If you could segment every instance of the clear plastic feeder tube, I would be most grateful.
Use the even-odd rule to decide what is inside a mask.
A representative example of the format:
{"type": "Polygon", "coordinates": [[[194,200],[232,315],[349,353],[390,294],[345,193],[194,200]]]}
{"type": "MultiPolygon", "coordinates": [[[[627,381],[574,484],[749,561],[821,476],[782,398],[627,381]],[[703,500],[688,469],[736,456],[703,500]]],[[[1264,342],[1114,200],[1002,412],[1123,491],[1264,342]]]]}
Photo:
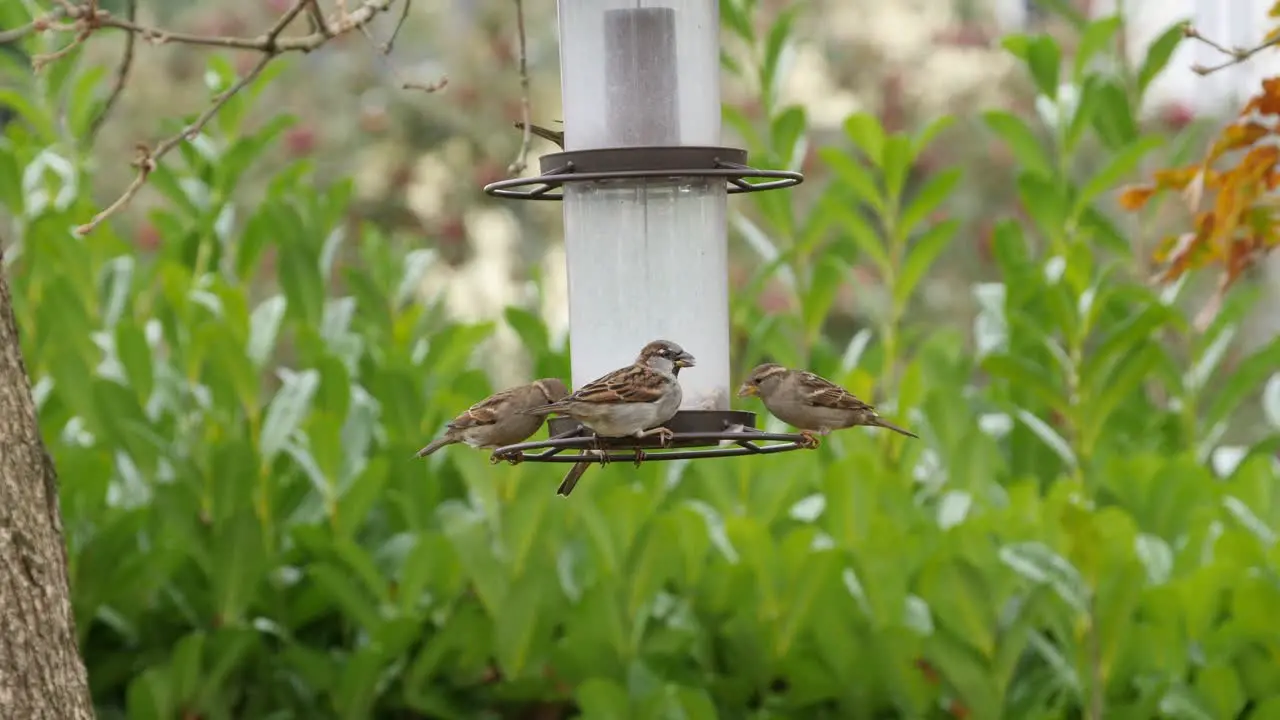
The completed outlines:
{"type": "MultiPolygon", "coordinates": [[[[681,373],[685,409],[728,410],[730,397],[726,187],[722,179],[678,178],[566,184],[563,205],[567,252],[573,385],[577,387],[631,361],[646,342],[660,338],[677,342],[697,358],[697,366],[681,373]]],[[[642,146],[719,145],[721,134],[719,84],[719,17],[717,0],[559,0],[563,109],[567,150],[642,146]]]]}

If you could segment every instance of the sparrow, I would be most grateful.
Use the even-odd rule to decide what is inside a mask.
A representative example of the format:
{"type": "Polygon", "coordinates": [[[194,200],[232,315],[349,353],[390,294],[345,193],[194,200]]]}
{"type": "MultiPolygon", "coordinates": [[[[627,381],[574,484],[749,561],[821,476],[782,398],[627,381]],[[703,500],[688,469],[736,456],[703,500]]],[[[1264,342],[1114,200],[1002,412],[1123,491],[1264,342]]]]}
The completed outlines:
{"type": "MultiPolygon", "coordinates": [[[[556,131],[535,124],[529,123],[529,131],[531,134],[552,142],[558,146],[563,150],[565,133],[562,131],[556,131]]],[[[525,124],[516,120],[514,127],[522,131],[525,129],[525,124]]]]}
{"type": "Polygon", "coordinates": [[[754,368],[736,393],[740,398],[758,396],[770,412],[780,419],[800,429],[809,448],[816,448],[820,442],[814,434],[825,435],[833,430],[859,426],[874,426],[883,427],[913,438],[918,436],[880,417],[872,406],[860,400],[843,388],[811,372],[790,369],[775,363],[765,363],[754,368]]]}
{"type": "Polygon", "coordinates": [[[561,400],[568,395],[568,387],[558,378],[543,378],[526,385],[519,386],[498,392],[473,405],[449,422],[445,433],[418,451],[414,457],[424,457],[449,444],[462,443],[475,448],[492,449],[524,441],[538,431],[546,418],[546,414],[527,413],[528,409],[561,400]]]}
{"type": "MultiPolygon", "coordinates": [[[[677,413],[683,397],[676,373],[680,368],[694,367],[696,359],[673,341],[656,340],[645,345],[632,365],[614,371],[589,383],[563,399],[524,411],[530,413],[556,413],[573,418],[596,436],[615,438],[628,437],[641,438],[657,435],[664,445],[675,433],[662,425],[677,413]]],[[[557,492],[567,497],[585,469],[575,464],[557,492]]]]}
{"type": "MultiPolygon", "coordinates": [[[[582,461],[574,464],[573,466],[563,479],[561,484],[556,491],[558,495],[568,496],[575,486],[581,477],[592,464],[588,461],[582,461]]],[[[681,369],[681,365],[676,365],[672,370],[672,374],[678,378],[681,369]]],[[[637,456],[638,459],[643,458],[642,454],[637,456]]],[[[637,468],[641,464],[637,461],[637,468]]]]}

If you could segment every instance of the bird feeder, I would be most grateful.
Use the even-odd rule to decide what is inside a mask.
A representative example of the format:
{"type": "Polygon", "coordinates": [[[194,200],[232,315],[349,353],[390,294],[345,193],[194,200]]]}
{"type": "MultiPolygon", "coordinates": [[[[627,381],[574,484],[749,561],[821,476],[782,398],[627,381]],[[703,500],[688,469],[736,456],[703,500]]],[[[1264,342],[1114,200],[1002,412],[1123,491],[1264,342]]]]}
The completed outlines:
{"type": "MultiPolygon", "coordinates": [[[[665,451],[645,454],[651,460],[768,453],[795,449],[800,436],[757,432],[754,413],[730,410],[730,383],[727,232],[727,195],[791,187],[803,181],[801,173],[751,168],[745,150],[721,146],[719,15],[717,0],[558,0],[565,151],[541,156],[539,176],[504,180],[487,185],[484,191],[498,197],[525,200],[562,201],[568,271],[572,380],[575,389],[613,370],[628,365],[647,342],[660,338],[677,342],[697,358],[697,366],[679,375],[684,397],[679,414],[664,425],[676,433],[665,451]]],[[[602,448],[601,460],[630,459],[636,449],[657,447],[657,440],[584,438],[576,421],[561,417],[549,421],[550,439],[498,448],[495,458],[517,461],[580,462],[580,454],[560,454],[565,449],[602,448]]]]}

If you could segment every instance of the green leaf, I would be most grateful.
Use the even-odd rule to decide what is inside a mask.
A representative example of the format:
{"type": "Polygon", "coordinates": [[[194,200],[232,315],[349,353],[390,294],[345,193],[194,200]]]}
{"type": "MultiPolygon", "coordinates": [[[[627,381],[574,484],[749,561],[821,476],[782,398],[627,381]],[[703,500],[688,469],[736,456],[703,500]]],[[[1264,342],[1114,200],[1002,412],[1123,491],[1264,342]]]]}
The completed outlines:
{"type": "Polygon", "coordinates": [[[287,300],[281,295],[277,294],[265,300],[256,307],[251,316],[248,342],[246,353],[249,359],[258,367],[262,367],[270,357],[275,348],[277,337],[287,309],[287,300]]]}
{"type": "Polygon", "coordinates": [[[843,125],[845,134],[866,156],[869,161],[877,166],[882,165],[885,140],[885,133],[879,121],[875,116],[868,113],[857,113],[847,117],[843,125]]]}
{"type": "Polygon", "coordinates": [[[904,303],[914,292],[939,256],[943,253],[960,226],[960,220],[952,219],[933,226],[920,235],[912,244],[908,252],[901,274],[896,280],[893,291],[895,302],[904,303]]]}
{"type": "Polygon", "coordinates": [[[494,619],[494,654],[500,667],[507,678],[521,678],[529,668],[537,637],[541,602],[544,585],[541,578],[533,578],[514,587],[502,603],[502,609],[494,619]]]}
{"type": "Polygon", "coordinates": [[[751,22],[750,11],[738,0],[726,0],[720,4],[721,18],[722,24],[727,25],[731,31],[741,39],[749,42],[754,42],[755,36],[751,22]]]}
{"type": "Polygon", "coordinates": [[[1041,440],[1052,450],[1057,454],[1068,467],[1076,467],[1077,459],[1071,447],[1061,435],[1043,420],[1027,411],[1021,409],[1016,411],[1016,417],[1020,420],[1041,440]]]}
{"type": "Polygon", "coordinates": [[[1107,51],[1111,47],[1114,37],[1122,25],[1121,19],[1117,14],[1089,22],[1082,34],[1076,52],[1073,73],[1073,78],[1078,86],[1082,83],[1090,62],[1098,53],[1107,51]]]}
{"type": "Polygon", "coordinates": [[[146,403],[151,396],[154,386],[154,371],[152,354],[144,333],[132,320],[126,319],[116,324],[115,339],[117,357],[124,368],[129,385],[135,392],[140,403],[146,403]]]}
{"type": "Polygon", "coordinates": [[[785,6],[776,16],[765,37],[763,57],[760,67],[760,86],[767,94],[767,107],[777,98],[779,84],[785,79],[779,72],[779,66],[785,51],[792,43],[792,27],[801,7],[797,5],[785,6]]]}
{"type": "Polygon", "coordinates": [[[771,143],[783,167],[797,167],[804,157],[798,156],[797,152],[807,126],[806,114],[804,108],[800,106],[793,105],[786,108],[774,118],[771,124],[771,143]]]}
{"type": "Polygon", "coordinates": [[[775,655],[780,661],[787,658],[801,632],[813,622],[812,612],[819,598],[836,579],[839,573],[839,559],[835,550],[812,551],[809,542],[805,544],[786,548],[793,553],[799,550],[798,556],[786,557],[787,566],[793,569],[793,581],[789,583],[787,596],[783,604],[784,610],[782,619],[776,634],[775,655]]]}
{"type": "Polygon", "coordinates": [[[989,660],[994,657],[996,649],[996,617],[991,589],[980,570],[967,561],[958,558],[938,561],[925,567],[918,581],[919,591],[940,623],[955,636],[989,660]]]}
{"type": "Polygon", "coordinates": [[[316,370],[306,370],[300,373],[281,370],[282,384],[273,398],[267,409],[261,432],[259,450],[264,466],[269,465],[295,431],[297,431],[308,412],[319,384],[320,376],[316,370]]]}
{"type": "Polygon", "coordinates": [[[1150,84],[1166,67],[1178,45],[1185,37],[1183,21],[1171,26],[1150,44],[1138,72],[1138,91],[1140,96],[1144,95],[1150,84]]]}
{"type": "Polygon", "coordinates": [[[954,122],[954,116],[948,115],[942,115],[932,120],[921,130],[914,137],[912,148],[912,157],[918,157],[935,140],[937,136],[950,127],[954,122]]]}
{"type": "Polygon", "coordinates": [[[550,351],[550,339],[545,322],[536,314],[528,310],[512,306],[504,309],[504,318],[519,337],[523,348],[536,357],[550,351]]]}
{"type": "Polygon", "coordinates": [[[1033,173],[1046,177],[1053,177],[1054,170],[1040,142],[1023,119],[1006,111],[994,110],[983,113],[983,119],[990,128],[1005,141],[1018,163],[1024,171],[1033,173]]]}
{"type": "Polygon", "coordinates": [[[53,143],[57,137],[57,129],[53,117],[31,101],[31,98],[17,91],[9,89],[0,89],[0,106],[8,107],[30,125],[44,143],[53,143]]]}
{"type": "Polygon", "coordinates": [[[1078,197],[1072,215],[1078,217],[1089,204],[1103,193],[1119,185],[1125,177],[1136,169],[1141,161],[1149,152],[1163,145],[1163,137],[1150,135],[1138,140],[1117,153],[1112,154],[1108,163],[1092,178],[1082,188],[1078,197]]]}
{"type": "Polygon", "coordinates": [[[1059,46],[1050,36],[1042,34],[1034,36],[1016,35],[1006,37],[1001,44],[1010,52],[1023,61],[1029,71],[1040,94],[1052,100],[1057,99],[1061,58],[1061,52],[1059,46]]]}
{"type": "Polygon", "coordinates": [[[907,136],[894,133],[884,144],[882,159],[882,168],[885,193],[890,202],[896,204],[900,201],[913,160],[911,139],[907,136]]]}
{"type": "Polygon", "coordinates": [[[840,287],[850,273],[848,269],[837,257],[825,256],[818,261],[814,268],[808,291],[801,298],[802,308],[806,331],[812,336],[818,335],[827,319],[840,287]]]}
{"type": "Polygon", "coordinates": [[[1061,240],[1064,235],[1068,217],[1067,199],[1063,197],[1058,185],[1050,181],[1044,176],[1035,175],[1023,172],[1018,175],[1017,182],[1018,197],[1042,234],[1052,240],[1061,240]]]}
{"type": "Polygon", "coordinates": [[[835,148],[821,148],[818,155],[835,171],[839,181],[857,201],[865,202],[878,211],[885,212],[886,201],[871,174],[855,159],[835,148]]]}
{"type": "Polygon", "coordinates": [[[1280,364],[1280,338],[1275,338],[1237,365],[1225,380],[1224,384],[1210,403],[1204,415],[1204,428],[1212,428],[1221,422],[1225,422],[1235,413],[1245,400],[1259,392],[1268,378],[1280,364]]]}
{"type": "Polygon", "coordinates": [[[91,124],[103,105],[95,96],[97,87],[107,73],[107,68],[100,66],[91,66],[81,70],[68,93],[66,109],[68,127],[76,138],[86,137],[91,124]]]}
{"type": "Polygon", "coordinates": [[[1024,357],[1004,354],[994,354],[986,357],[981,364],[985,371],[1010,383],[1011,390],[1029,392],[1048,408],[1062,410],[1066,404],[1064,393],[1051,382],[1051,374],[1024,357]]]}
{"type": "Polygon", "coordinates": [[[1091,119],[1095,129],[1108,148],[1114,150],[1128,146],[1137,139],[1139,131],[1134,114],[1134,109],[1130,104],[1125,90],[1113,79],[1099,82],[1096,89],[1096,104],[1091,119]]]}
{"type": "Polygon", "coordinates": [[[931,176],[915,194],[904,210],[896,227],[903,237],[909,236],[919,224],[938,208],[952,193],[958,185],[963,175],[961,168],[949,168],[931,176]]]}
{"type": "Polygon", "coordinates": [[[999,557],[1004,564],[1028,581],[1049,586],[1068,607],[1081,614],[1088,612],[1089,591],[1079,571],[1067,560],[1042,542],[1015,542],[1000,548],[999,557]]]}
{"type": "Polygon", "coordinates": [[[596,677],[588,679],[581,684],[574,693],[574,697],[584,718],[592,720],[631,720],[631,706],[626,690],[614,680],[596,677]]]}

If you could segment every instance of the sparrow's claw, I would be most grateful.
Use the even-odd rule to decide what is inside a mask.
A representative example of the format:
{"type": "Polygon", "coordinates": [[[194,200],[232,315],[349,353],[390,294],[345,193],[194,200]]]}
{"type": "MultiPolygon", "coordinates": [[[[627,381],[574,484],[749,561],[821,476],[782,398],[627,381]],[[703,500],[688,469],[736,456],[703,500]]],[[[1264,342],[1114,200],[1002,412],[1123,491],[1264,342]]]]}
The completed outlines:
{"type": "Polygon", "coordinates": [[[489,461],[491,465],[497,465],[503,460],[508,458],[500,456],[495,452],[490,455],[489,461]]]}
{"type": "Polygon", "coordinates": [[[658,427],[653,433],[657,435],[659,444],[662,447],[667,447],[674,437],[674,432],[667,428],[663,427],[658,427]]]}
{"type": "Polygon", "coordinates": [[[812,432],[807,430],[803,430],[799,433],[803,439],[798,445],[799,447],[807,449],[817,449],[820,445],[820,439],[812,432]]]}
{"type": "Polygon", "coordinates": [[[646,457],[646,453],[642,450],[637,448],[634,452],[634,466],[638,468],[642,463],[646,457]]]}

